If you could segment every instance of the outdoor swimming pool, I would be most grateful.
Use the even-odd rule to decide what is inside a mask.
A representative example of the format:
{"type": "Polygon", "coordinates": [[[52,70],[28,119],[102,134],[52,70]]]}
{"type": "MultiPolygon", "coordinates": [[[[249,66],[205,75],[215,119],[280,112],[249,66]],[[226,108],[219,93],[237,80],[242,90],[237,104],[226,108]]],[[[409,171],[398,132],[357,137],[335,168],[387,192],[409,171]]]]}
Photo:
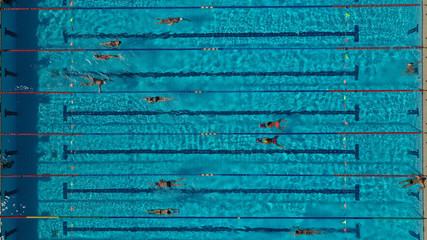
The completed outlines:
{"type": "Polygon", "coordinates": [[[18,112],[18,116],[2,116],[2,133],[13,133],[2,137],[2,149],[19,151],[8,158],[15,161],[15,168],[2,170],[2,175],[19,175],[2,178],[2,188],[9,193],[1,215],[22,219],[3,218],[3,232],[18,229],[7,239],[288,239],[297,228],[324,231],[312,239],[413,239],[423,232],[423,197],[415,188],[401,189],[395,184],[407,178],[392,175],[422,174],[422,95],[421,66],[418,74],[401,76],[408,62],[419,62],[422,57],[421,8],[418,1],[301,1],[265,0],[248,3],[220,0],[207,3],[200,1],[72,1],[21,1],[16,7],[74,9],[2,11],[2,24],[19,35],[16,39],[3,33],[1,49],[21,49],[2,53],[2,72],[17,72],[2,79],[2,91],[16,92],[2,95],[2,109],[18,112]],[[173,180],[183,177],[187,186],[170,189],[156,189],[147,185],[162,179],[173,180]],[[146,209],[179,208],[179,214],[168,216],[147,215],[146,209]],[[284,133],[276,128],[260,128],[258,124],[279,119],[288,121],[284,133]],[[192,21],[180,22],[171,27],[164,24],[156,25],[154,18],[183,17],[192,21]],[[81,76],[112,80],[102,86],[102,94],[97,87],[78,86],[90,82],[81,76]],[[277,141],[287,149],[256,143],[256,138],[280,136],[277,141]],[[97,44],[114,37],[123,42],[117,50],[101,47],[97,44]],[[147,96],[173,97],[173,101],[151,104],[139,100],[147,96]],[[121,59],[95,60],[94,53],[118,55],[121,59]],[[399,5],[377,7],[379,3],[399,5]],[[208,10],[199,6],[218,6],[208,10]],[[366,6],[346,8],[341,5],[366,6]]]}

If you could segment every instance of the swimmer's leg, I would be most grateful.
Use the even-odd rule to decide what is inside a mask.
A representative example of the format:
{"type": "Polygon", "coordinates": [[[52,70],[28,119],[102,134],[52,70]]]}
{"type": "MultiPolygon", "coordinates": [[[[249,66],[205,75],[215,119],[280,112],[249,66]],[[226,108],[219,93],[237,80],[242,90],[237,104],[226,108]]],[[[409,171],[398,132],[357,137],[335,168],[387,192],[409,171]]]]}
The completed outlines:
{"type": "Polygon", "coordinates": [[[410,179],[403,181],[396,184],[401,184],[406,182],[410,182],[412,180],[410,179]]]}
{"type": "Polygon", "coordinates": [[[91,86],[95,84],[95,82],[92,82],[88,83],[80,83],[80,86],[84,85],[87,86],[91,86]]]}

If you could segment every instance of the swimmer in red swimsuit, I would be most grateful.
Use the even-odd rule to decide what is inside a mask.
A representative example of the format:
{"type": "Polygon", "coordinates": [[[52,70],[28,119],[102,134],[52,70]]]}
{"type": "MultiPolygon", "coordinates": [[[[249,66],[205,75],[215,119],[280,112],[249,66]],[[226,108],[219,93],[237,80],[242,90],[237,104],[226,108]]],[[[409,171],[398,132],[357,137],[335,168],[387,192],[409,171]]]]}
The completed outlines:
{"type": "Polygon", "coordinates": [[[141,98],[140,101],[145,100],[149,102],[150,103],[161,102],[170,101],[168,100],[173,100],[173,97],[167,98],[168,97],[163,97],[157,96],[155,97],[149,97],[141,98]]]}
{"type": "Polygon", "coordinates": [[[119,47],[121,43],[121,41],[119,41],[119,40],[115,38],[110,38],[116,40],[114,41],[110,41],[102,43],[99,43],[98,45],[106,47],[116,48],[120,48],[119,47]]]}
{"type": "Polygon", "coordinates": [[[273,138],[266,138],[268,137],[260,138],[256,139],[257,142],[260,143],[268,145],[269,144],[273,143],[275,145],[284,149],[286,149],[286,148],[282,146],[277,143],[277,138],[281,135],[278,135],[273,138]]]}
{"type": "Polygon", "coordinates": [[[108,60],[112,58],[120,58],[119,56],[115,55],[100,55],[95,52],[93,53],[95,53],[94,57],[99,60],[108,60]]]}
{"type": "Polygon", "coordinates": [[[149,214],[166,215],[171,215],[179,213],[179,210],[177,209],[173,209],[169,208],[167,209],[153,209],[147,210],[145,211],[149,214]]]}
{"type": "Polygon", "coordinates": [[[294,236],[305,235],[318,235],[323,233],[321,231],[307,230],[302,230],[298,228],[297,229],[294,234],[290,232],[288,233],[294,236]]]}
{"type": "Polygon", "coordinates": [[[163,179],[158,182],[157,181],[155,185],[154,185],[150,183],[147,184],[150,185],[154,187],[177,187],[187,185],[185,184],[174,184],[177,182],[183,180],[187,180],[184,178],[179,178],[181,179],[167,181],[163,179]]]}
{"type": "Polygon", "coordinates": [[[407,73],[411,76],[418,71],[417,70],[417,69],[413,67],[415,66],[422,62],[423,61],[420,61],[416,63],[409,63],[408,62],[407,67],[404,73],[399,76],[402,76],[407,73]]]}
{"type": "Polygon", "coordinates": [[[267,122],[259,124],[259,127],[262,128],[268,128],[275,127],[281,130],[282,130],[288,125],[284,125],[283,127],[280,127],[280,122],[282,121],[286,123],[288,122],[283,119],[279,119],[278,121],[274,122],[267,122]]]}
{"type": "Polygon", "coordinates": [[[165,19],[156,19],[154,20],[158,20],[161,22],[156,22],[156,24],[168,24],[169,26],[173,26],[175,22],[176,23],[177,23],[184,20],[189,21],[190,21],[190,20],[183,18],[169,18],[165,19]]]}
{"type": "Polygon", "coordinates": [[[90,83],[80,83],[80,86],[84,85],[87,86],[98,85],[99,89],[99,92],[103,92],[101,90],[101,86],[107,82],[108,81],[114,82],[113,80],[105,79],[101,79],[89,77],[83,76],[82,77],[87,79],[91,81],[90,83]]]}
{"type": "Polygon", "coordinates": [[[426,179],[424,176],[420,175],[411,175],[411,177],[417,177],[415,178],[406,180],[398,183],[399,184],[400,184],[404,183],[409,182],[408,184],[401,187],[402,188],[406,188],[416,184],[420,184],[422,187],[416,190],[421,190],[425,188],[425,183],[424,183],[426,179]]]}

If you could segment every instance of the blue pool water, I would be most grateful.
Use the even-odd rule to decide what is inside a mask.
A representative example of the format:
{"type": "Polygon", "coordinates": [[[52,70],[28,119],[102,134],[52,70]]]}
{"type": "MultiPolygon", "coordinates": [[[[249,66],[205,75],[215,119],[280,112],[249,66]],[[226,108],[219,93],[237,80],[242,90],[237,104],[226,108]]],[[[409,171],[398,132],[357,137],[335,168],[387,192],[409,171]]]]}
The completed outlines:
{"type": "MultiPolygon", "coordinates": [[[[419,4],[419,1],[299,1],[267,0],[237,3],[227,0],[209,1],[107,1],[73,1],[73,7],[263,6],[300,6],[293,8],[153,9],[117,9],[18,11],[3,11],[2,22],[11,23],[5,27],[18,33],[17,40],[3,34],[2,49],[82,49],[87,51],[65,52],[2,52],[3,68],[19,73],[17,77],[8,76],[2,80],[2,91],[75,92],[71,94],[2,95],[2,108],[18,112],[18,116],[2,117],[2,133],[63,133],[76,135],[3,136],[1,148],[7,151],[18,150],[18,154],[9,157],[15,161],[15,168],[2,170],[2,174],[52,175],[77,175],[73,177],[2,178],[2,188],[9,192],[18,188],[18,193],[5,197],[2,215],[60,217],[55,219],[4,219],[2,232],[18,228],[8,239],[287,239],[297,227],[322,231],[324,235],[311,237],[317,239],[415,239],[414,235],[423,232],[422,220],[412,219],[422,216],[422,196],[415,188],[401,189],[395,184],[405,178],[365,177],[336,177],[332,175],[409,175],[422,173],[422,140],[420,134],[340,135],[336,133],[377,132],[421,132],[421,92],[328,92],[322,90],[416,90],[422,88],[421,74],[400,76],[408,63],[421,61],[421,49],[336,49],[367,47],[421,47],[421,31],[407,33],[418,25],[421,30],[421,7],[393,7],[339,8],[306,6],[393,4],[419,4]],[[281,135],[280,129],[260,129],[257,124],[282,118],[289,121],[278,141],[286,150],[256,143],[256,138],[281,135]],[[186,186],[174,189],[154,189],[148,185],[162,179],[172,180],[185,177],[186,186]],[[97,86],[79,87],[80,83],[88,82],[82,75],[113,80],[102,86],[103,93],[97,93],[97,86]],[[171,217],[151,218],[144,210],[176,208],[181,212],[171,217]],[[155,25],[155,18],[186,17],[192,22],[180,22],[173,26],[155,25]],[[107,41],[114,35],[123,42],[118,51],[98,47],[98,43],[107,41]],[[174,97],[172,101],[153,104],[138,100],[146,96],[174,97]],[[103,54],[119,55],[121,59],[95,60],[92,48],[103,54]],[[202,51],[201,48],[220,48],[215,51],[202,51]],[[199,135],[212,132],[219,135],[199,135]],[[218,174],[204,177],[199,174],[218,174]]],[[[17,7],[65,7],[71,1],[22,1],[17,7]]]]}

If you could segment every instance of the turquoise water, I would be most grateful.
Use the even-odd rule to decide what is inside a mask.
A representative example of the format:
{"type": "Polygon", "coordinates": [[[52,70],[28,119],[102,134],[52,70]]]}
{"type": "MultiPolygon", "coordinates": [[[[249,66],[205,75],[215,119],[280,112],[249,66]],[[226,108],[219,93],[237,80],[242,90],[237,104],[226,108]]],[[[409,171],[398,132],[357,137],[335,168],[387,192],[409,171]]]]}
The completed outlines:
{"type": "MultiPolygon", "coordinates": [[[[7,208],[2,215],[35,216],[146,217],[145,209],[162,208],[179,208],[178,216],[191,218],[131,219],[79,218],[40,220],[16,220],[19,229],[27,224],[28,232],[20,230],[13,236],[19,239],[279,239],[293,238],[287,232],[299,228],[325,231],[312,239],[415,239],[408,231],[422,232],[422,221],[412,220],[347,219],[347,224],[343,224],[344,219],[243,219],[243,217],[362,217],[395,217],[418,218],[422,212],[422,195],[417,200],[415,188],[401,189],[395,184],[404,178],[347,178],[330,176],[336,174],[367,175],[405,175],[421,173],[421,159],[412,153],[421,150],[421,135],[336,135],[345,132],[421,132],[421,117],[407,112],[422,108],[420,92],[363,93],[303,92],[258,92],[263,91],[330,90],[419,90],[422,84],[420,75],[399,77],[408,62],[419,62],[422,50],[337,50],[336,47],[421,47],[421,33],[407,33],[421,22],[421,7],[395,7],[390,8],[195,9],[175,10],[93,10],[22,12],[4,14],[18,14],[17,32],[20,37],[15,44],[5,38],[2,48],[35,49],[100,49],[97,43],[110,40],[100,34],[122,35],[120,49],[197,48],[235,48],[216,51],[185,50],[115,51],[104,49],[103,54],[118,54],[121,58],[102,62],[93,58],[93,51],[16,53],[18,76],[15,83],[2,82],[2,91],[70,91],[79,93],[5,97],[2,104],[15,104],[20,115],[15,125],[2,126],[2,132],[74,133],[78,136],[6,137],[4,142],[15,142],[20,154],[16,155],[17,169],[5,170],[6,174],[75,174],[79,177],[23,178],[18,180],[20,192],[11,198],[18,203],[25,205],[26,209],[7,208]],[[359,25],[359,42],[353,36],[271,37],[144,38],[140,36],[126,38],[126,34],[205,33],[353,32],[359,25]],[[285,133],[277,140],[291,152],[272,152],[280,148],[257,144],[254,139],[282,133],[277,129],[260,129],[257,124],[282,118],[288,121],[285,133]],[[104,111],[163,111],[171,114],[152,115],[75,115],[64,118],[64,107],[73,112],[89,111],[95,114],[104,111]],[[186,186],[179,189],[150,191],[147,182],[153,183],[163,178],[171,180],[186,176],[186,186]],[[97,87],[78,87],[84,80],[83,75],[113,80],[102,87],[103,93],[97,93],[97,87]],[[343,71],[347,74],[330,76],[262,75],[273,72],[323,72],[334,73],[343,71]],[[154,18],[186,17],[192,22],[181,22],[173,26],[155,25],[154,18]],[[162,77],[158,74],[167,73],[229,73],[225,76],[162,77]],[[357,105],[360,110],[358,119],[352,114],[300,114],[305,111],[354,111],[357,105]],[[151,104],[138,100],[144,97],[157,95],[175,98],[170,102],[151,104]],[[265,154],[223,154],[219,151],[267,150],[265,154]],[[64,183],[70,191],[81,189],[110,189],[107,193],[85,192],[64,193],[64,183]],[[199,176],[204,173],[225,174],[260,174],[256,176],[199,176]],[[353,190],[360,186],[359,200],[352,192],[332,194],[333,190],[353,190]],[[294,114],[250,114],[255,111],[288,111],[294,114]],[[320,154],[296,153],[292,150],[314,151],[319,149],[326,150],[320,154]],[[120,153],[127,150],[150,150],[158,153],[120,153]],[[205,115],[190,115],[183,111],[213,111],[205,115]],[[319,175],[315,176],[265,176],[265,174],[300,175],[319,175]],[[172,91],[168,93],[138,93],[138,91],[172,91]],[[210,93],[184,93],[180,91],[217,91],[210,93]],[[347,154],[330,154],[335,150],[348,150],[347,154]],[[291,193],[271,193],[276,189],[286,189],[291,193]],[[231,111],[231,115],[220,115],[217,111],[231,111]],[[201,136],[200,133],[220,133],[213,136],[201,136]],[[189,154],[179,154],[180,150],[194,150],[189,154]],[[348,74],[358,69],[358,77],[348,74]],[[154,73],[149,77],[142,77],[147,72],[154,73]],[[198,219],[193,217],[215,217],[208,219],[198,219]],[[245,192],[238,189],[258,189],[245,192]],[[267,193],[260,193],[259,189],[267,189],[267,193]],[[309,192],[300,195],[296,190],[309,192]],[[311,190],[325,190],[317,194],[311,190]]],[[[229,1],[211,1],[207,4],[199,1],[92,1],[74,1],[75,7],[142,6],[180,6],[283,5],[292,6],[359,4],[418,4],[418,1],[395,2],[383,1],[260,1],[239,4],[229,1]]],[[[27,3],[20,1],[21,7],[63,7],[60,1],[42,1],[27,3]]],[[[7,52],[1,57],[10,59],[15,53],[7,52]]],[[[16,223],[6,220],[3,229],[16,223]]]]}

